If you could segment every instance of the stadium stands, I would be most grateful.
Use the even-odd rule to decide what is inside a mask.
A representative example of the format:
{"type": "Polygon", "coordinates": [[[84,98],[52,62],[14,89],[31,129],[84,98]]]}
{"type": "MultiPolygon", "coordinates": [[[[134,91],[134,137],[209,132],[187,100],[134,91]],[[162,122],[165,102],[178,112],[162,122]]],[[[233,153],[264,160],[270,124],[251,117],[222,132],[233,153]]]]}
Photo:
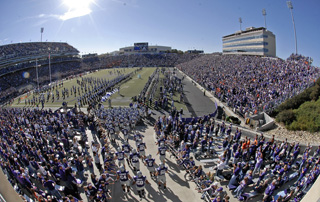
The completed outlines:
{"type": "Polygon", "coordinates": [[[179,63],[190,60],[199,56],[196,54],[182,54],[184,55],[170,53],[166,54],[157,54],[153,55],[149,54],[141,55],[125,55],[113,56],[109,55],[99,56],[93,55],[90,57],[85,57],[81,60],[78,55],[79,51],[73,47],[66,43],[50,42],[36,42],[32,43],[23,43],[0,46],[0,80],[5,81],[0,83],[0,104],[11,99],[21,93],[37,88],[36,63],[38,64],[39,86],[48,84],[50,80],[49,75],[49,52],[50,54],[52,81],[59,80],[66,77],[79,74],[87,71],[91,71],[104,68],[121,67],[135,67],[158,66],[166,66],[164,67],[174,66],[179,63]]]}
{"type": "Polygon", "coordinates": [[[53,80],[60,79],[75,73],[80,69],[80,60],[78,56],[79,51],[73,47],[66,43],[52,42],[34,42],[32,43],[22,43],[0,46],[0,78],[3,82],[0,83],[0,102],[2,103],[24,92],[31,90],[37,86],[36,71],[36,64],[38,64],[39,74],[39,84],[42,85],[49,83],[49,54],[50,54],[52,74],[53,80]]]}
{"type": "Polygon", "coordinates": [[[301,92],[308,87],[313,86],[315,81],[320,75],[320,69],[309,65],[308,58],[300,56],[291,56],[287,61],[276,58],[263,58],[255,56],[222,55],[208,54],[185,63],[179,64],[177,67],[201,85],[208,89],[213,91],[216,97],[227,103],[229,107],[238,111],[243,115],[250,113],[254,114],[258,112],[264,111],[268,112],[287,99],[301,92]]]}
{"type": "Polygon", "coordinates": [[[278,142],[273,139],[266,140],[263,134],[257,135],[252,143],[248,137],[241,137],[241,130],[212,119],[205,121],[205,117],[200,117],[197,121],[186,123],[179,120],[177,116],[159,117],[155,125],[155,132],[160,140],[167,142],[167,145],[172,154],[177,160],[177,164],[189,174],[191,178],[198,186],[199,192],[203,193],[202,198],[209,202],[214,199],[227,197],[226,192],[219,193],[219,190],[223,190],[223,185],[227,185],[233,196],[240,201],[247,201],[252,198],[258,197],[260,201],[273,201],[281,195],[283,200],[279,201],[300,201],[305,194],[316,180],[320,170],[320,159],[319,157],[320,147],[312,152],[312,147],[308,146],[304,151],[299,151],[301,150],[299,143],[290,143],[286,141],[278,142]],[[215,165],[209,173],[203,173],[201,165],[196,165],[191,156],[201,155],[207,158],[216,160],[215,165]],[[222,152],[217,152],[213,149],[208,150],[209,147],[217,148],[222,152]],[[222,151],[218,148],[222,144],[222,151]]]}
{"type": "MultiPolygon", "coordinates": [[[[148,66],[169,67],[176,66],[203,86],[213,91],[218,98],[227,102],[229,106],[236,109],[243,114],[270,110],[278,104],[309,86],[319,77],[320,71],[309,64],[309,58],[298,55],[292,55],[285,61],[280,59],[249,56],[237,56],[214,54],[205,55],[189,54],[146,54],[142,55],[96,56],[80,59],[76,49],[65,43],[25,43],[0,46],[0,102],[10,99],[37,86],[35,59],[37,58],[39,81],[41,86],[49,83],[48,53],[52,54],[51,65],[53,81],[58,80],[87,71],[113,67],[143,67],[148,66]]],[[[190,124],[180,121],[179,111],[176,111],[167,117],[159,118],[155,125],[155,130],[159,138],[163,138],[172,153],[177,159],[177,163],[185,169],[207,199],[226,197],[226,192],[213,180],[227,181],[229,190],[235,190],[235,198],[242,200],[264,195],[264,200],[269,202],[278,190],[277,195],[297,200],[309,189],[320,173],[320,148],[313,153],[309,146],[300,157],[300,146],[286,141],[277,142],[273,139],[267,140],[261,135],[257,135],[254,141],[241,137],[241,131],[213,120],[193,119],[190,124]],[[216,157],[215,147],[222,150],[217,158],[219,162],[216,167],[216,177],[210,173],[204,173],[201,166],[196,166],[191,157],[193,150],[193,156],[216,157]],[[280,189],[290,184],[292,188],[282,192],[280,189]]],[[[48,193],[60,199],[62,193],[72,192],[73,197],[80,198],[78,186],[83,178],[84,163],[89,168],[92,163],[87,148],[85,128],[95,131],[102,146],[108,147],[107,140],[103,133],[104,129],[112,136],[121,129],[133,129],[145,112],[144,106],[137,105],[139,109],[133,108],[128,109],[118,108],[96,111],[97,117],[106,122],[101,123],[90,114],[79,113],[74,109],[66,113],[57,111],[32,109],[0,109],[0,117],[2,121],[0,147],[1,165],[9,180],[19,193],[32,198],[41,198],[45,194],[42,190],[47,189],[48,193]],[[54,181],[64,181],[66,186],[51,186],[54,181]],[[82,159],[82,155],[89,155],[87,160],[82,159]]],[[[141,94],[145,94],[157,71],[151,77],[141,94]]],[[[169,81],[165,87],[178,85],[178,80],[169,81]]],[[[116,170],[107,163],[105,169],[116,170]]],[[[102,155],[109,153],[103,149],[102,155]]],[[[100,165],[94,156],[96,165],[100,165]]]]}
{"type": "Polygon", "coordinates": [[[78,50],[66,43],[54,42],[34,42],[30,43],[24,43],[10,44],[2,46],[0,46],[0,66],[2,66],[8,64],[17,63],[26,60],[34,59],[37,57],[46,56],[50,53],[49,52],[53,55],[72,55],[72,54],[76,55],[80,52],[78,50]]]}

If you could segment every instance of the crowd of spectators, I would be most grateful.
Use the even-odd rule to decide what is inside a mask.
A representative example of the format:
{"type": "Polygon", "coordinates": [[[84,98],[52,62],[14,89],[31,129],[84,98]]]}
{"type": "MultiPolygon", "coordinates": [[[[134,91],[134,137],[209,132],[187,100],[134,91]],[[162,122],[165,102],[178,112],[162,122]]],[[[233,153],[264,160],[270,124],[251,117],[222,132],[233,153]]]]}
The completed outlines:
{"type": "Polygon", "coordinates": [[[110,55],[106,55],[99,57],[99,61],[95,60],[95,66],[98,66],[103,68],[114,67],[173,67],[180,63],[185,62],[191,60],[200,56],[199,54],[187,54],[167,53],[163,53],[159,54],[143,54],[121,55],[116,55],[114,56],[110,55]]]}
{"type": "Polygon", "coordinates": [[[296,61],[300,62],[299,61],[307,64],[312,63],[312,58],[304,56],[299,54],[294,54],[294,53],[290,55],[287,59],[289,61],[296,61]]]}
{"type": "Polygon", "coordinates": [[[79,113],[74,109],[67,112],[24,108],[25,109],[1,109],[0,116],[2,121],[0,131],[1,135],[0,144],[0,164],[9,181],[14,187],[18,193],[26,199],[31,198],[40,201],[56,201],[61,200],[65,202],[82,200],[81,195],[83,193],[88,197],[87,201],[106,201],[110,198],[108,186],[113,175],[118,168],[114,162],[116,158],[114,151],[112,151],[110,141],[118,137],[120,131],[124,134],[129,135],[129,132],[134,129],[136,125],[144,114],[144,108],[137,105],[131,108],[114,108],[110,109],[98,108],[94,108],[87,114],[79,113]],[[86,130],[88,127],[96,136],[96,140],[91,143],[91,149],[89,152],[90,147],[86,130]],[[91,174],[91,183],[87,182],[88,178],[84,175],[87,170],[91,174]],[[94,163],[99,172],[95,174],[94,163]]]}
{"type": "MultiPolygon", "coordinates": [[[[12,73],[3,75],[0,79],[4,81],[0,83],[0,102],[3,102],[33,89],[37,88],[37,84],[39,80],[39,86],[42,86],[48,84],[50,80],[49,71],[48,65],[44,66],[38,67],[38,74],[39,76],[37,80],[37,72],[36,68],[30,68],[25,70],[19,71],[12,73]]],[[[69,76],[81,73],[83,72],[79,68],[81,63],[77,61],[75,62],[67,62],[52,64],[51,67],[51,73],[52,81],[60,80],[69,76]]]]}
{"type": "Polygon", "coordinates": [[[237,110],[244,115],[248,112],[254,113],[264,111],[269,111],[287,99],[301,92],[306,88],[312,86],[320,74],[320,70],[314,66],[310,66],[306,58],[301,56],[290,56],[291,59],[285,60],[274,58],[266,58],[255,56],[225,55],[208,54],[185,63],[177,65],[178,68],[204,87],[214,92],[215,96],[224,101],[233,109],[237,110]]]}
{"type": "Polygon", "coordinates": [[[2,61],[11,58],[20,58],[18,57],[37,55],[48,54],[49,52],[53,54],[57,53],[61,54],[73,52],[71,53],[78,53],[79,51],[73,47],[66,43],[56,42],[30,42],[28,43],[21,43],[11,44],[0,46],[0,61],[2,61]]]}
{"type": "Polygon", "coordinates": [[[60,180],[64,182],[63,185],[67,187],[66,192],[70,193],[79,199],[79,194],[75,176],[71,169],[71,163],[82,162],[81,157],[86,148],[84,143],[86,137],[84,128],[86,124],[93,124],[92,119],[89,119],[87,115],[81,114],[75,114],[71,112],[65,114],[48,110],[26,109],[1,109],[1,116],[2,120],[7,119],[2,123],[1,132],[1,165],[9,180],[16,188],[20,193],[26,197],[40,199],[46,196],[45,191],[47,188],[47,193],[61,200],[61,194],[56,184],[60,184],[60,180]],[[83,147],[80,149],[72,147],[75,145],[68,141],[76,138],[76,133],[75,129],[80,133],[81,141],[76,142],[83,147]],[[70,157],[77,157],[71,160],[70,157]]]}
{"type": "Polygon", "coordinates": [[[160,139],[164,139],[171,151],[172,155],[176,157],[177,163],[190,175],[192,180],[197,184],[199,192],[203,193],[202,198],[206,198],[211,201],[229,201],[230,196],[223,190],[223,186],[217,182],[228,183],[227,187],[232,192],[233,197],[241,201],[250,198],[258,197],[263,201],[299,201],[310,188],[317,178],[320,172],[320,146],[312,151],[312,147],[309,146],[302,152],[299,143],[283,141],[278,143],[274,138],[268,140],[261,134],[257,134],[254,139],[243,137],[240,129],[232,127],[232,123],[228,126],[223,122],[218,122],[205,116],[197,119],[193,119],[190,123],[181,122],[178,117],[170,116],[159,117],[155,125],[155,129],[156,133],[160,139]],[[202,159],[208,159],[216,164],[208,174],[204,172],[201,165],[195,165],[194,157],[198,159],[200,155],[202,159]]]}

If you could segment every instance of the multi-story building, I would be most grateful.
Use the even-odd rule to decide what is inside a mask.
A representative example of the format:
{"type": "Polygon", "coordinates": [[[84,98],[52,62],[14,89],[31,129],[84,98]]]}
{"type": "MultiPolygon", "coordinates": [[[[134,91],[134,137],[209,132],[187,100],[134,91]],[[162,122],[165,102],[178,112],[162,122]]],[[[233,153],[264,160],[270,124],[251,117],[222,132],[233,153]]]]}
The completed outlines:
{"type": "Polygon", "coordinates": [[[271,32],[267,30],[263,27],[258,28],[250,27],[244,31],[240,31],[233,34],[222,37],[223,47],[223,54],[232,54],[251,55],[255,55],[271,57],[276,57],[276,48],[275,35],[271,32]]]}

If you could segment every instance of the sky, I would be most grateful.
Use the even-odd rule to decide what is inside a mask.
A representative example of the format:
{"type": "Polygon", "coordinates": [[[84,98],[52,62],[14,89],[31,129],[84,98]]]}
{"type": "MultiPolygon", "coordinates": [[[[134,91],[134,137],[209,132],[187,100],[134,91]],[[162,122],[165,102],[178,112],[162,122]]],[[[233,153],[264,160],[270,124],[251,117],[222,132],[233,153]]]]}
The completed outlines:
{"type": "MultiPolygon", "coordinates": [[[[287,6],[286,0],[9,0],[2,0],[0,4],[0,45],[23,42],[30,42],[40,41],[41,37],[40,30],[43,26],[42,41],[66,42],[79,50],[80,54],[95,53],[101,54],[118,50],[122,47],[131,46],[136,42],[149,42],[149,45],[161,45],[184,51],[192,49],[203,49],[205,53],[222,52],[222,37],[240,30],[239,17],[242,17],[242,29],[249,27],[264,27],[264,18],[262,14],[262,9],[266,9],[266,19],[267,29],[276,35],[276,52],[277,56],[284,59],[288,58],[291,53],[295,52],[294,30],[290,11],[287,6]]],[[[320,67],[319,49],[320,41],[319,35],[320,31],[320,0],[292,0],[294,18],[296,26],[298,53],[313,58],[313,65],[320,67]]]]}

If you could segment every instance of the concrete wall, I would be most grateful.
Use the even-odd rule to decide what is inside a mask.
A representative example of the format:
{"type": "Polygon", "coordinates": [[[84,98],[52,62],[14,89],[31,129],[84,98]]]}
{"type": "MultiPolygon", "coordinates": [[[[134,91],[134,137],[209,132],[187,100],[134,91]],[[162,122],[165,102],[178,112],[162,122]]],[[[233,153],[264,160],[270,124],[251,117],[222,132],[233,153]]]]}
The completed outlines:
{"type": "Polygon", "coordinates": [[[264,124],[260,126],[258,123],[257,128],[256,130],[259,131],[265,131],[273,128],[275,123],[273,119],[270,116],[263,112],[264,113],[260,113],[256,115],[250,117],[251,120],[260,121],[258,120],[263,120],[263,122],[264,124]]]}
{"type": "Polygon", "coordinates": [[[258,128],[257,127],[257,131],[266,131],[272,129],[275,125],[274,121],[272,121],[270,122],[265,124],[258,128]]]}
{"type": "Polygon", "coordinates": [[[249,118],[253,120],[257,120],[264,119],[264,117],[263,113],[259,113],[259,114],[254,115],[250,117],[249,118]]]}
{"type": "Polygon", "coordinates": [[[276,46],[275,35],[271,32],[265,29],[258,28],[256,29],[248,30],[235,33],[235,34],[223,37],[223,54],[249,55],[255,55],[272,57],[276,57],[276,46]],[[258,38],[259,35],[267,35],[267,39],[266,37],[260,37],[258,38]],[[263,50],[264,48],[269,50],[266,52],[263,50]],[[255,37],[253,38],[247,38],[249,37],[255,37]],[[266,44],[262,42],[267,42],[267,44],[266,44]],[[257,52],[253,52],[254,49],[257,52]],[[238,50],[243,50],[241,51],[236,51],[238,50]],[[238,39],[243,39],[241,40],[237,40],[238,39]]]}
{"type": "Polygon", "coordinates": [[[268,38],[264,38],[264,41],[269,43],[268,44],[265,48],[269,49],[268,50],[268,52],[264,55],[271,57],[276,57],[276,39],[275,35],[272,35],[274,34],[268,31],[263,31],[265,32],[263,33],[268,35],[268,38]]]}
{"type": "Polygon", "coordinates": [[[1,168],[0,171],[0,192],[4,199],[8,202],[21,202],[23,201],[18,194],[13,188],[7,179],[2,170],[1,168]]]}
{"type": "Polygon", "coordinates": [[[303,198],[301,201],[302,202],[320,202],[320,177],[318,177],[318,178],[311,188],[303,198]]]}

